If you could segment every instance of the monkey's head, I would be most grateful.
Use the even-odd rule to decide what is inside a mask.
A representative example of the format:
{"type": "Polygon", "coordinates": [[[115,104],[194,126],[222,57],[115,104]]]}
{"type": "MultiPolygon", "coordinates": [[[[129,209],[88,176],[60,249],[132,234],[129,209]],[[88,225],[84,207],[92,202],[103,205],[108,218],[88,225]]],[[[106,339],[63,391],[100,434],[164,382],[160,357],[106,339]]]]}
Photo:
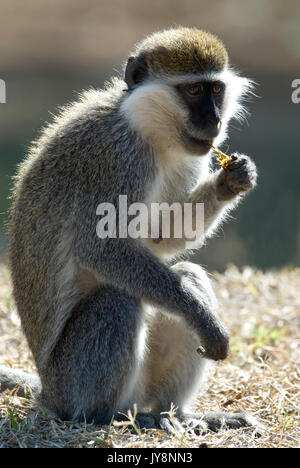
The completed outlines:
{"type": "Polygon", "coordinates": [[[194,28],[179,28],[156,33],[137,45],[135,50],[128,59],[125,71],[125,81],[128,87],[128,93],[121,107],[129,120],[131,125],[153,144],[156,149],[163,152],[174,151],[192,155],[203,155],[210,151],[210,143],[219,144],[226,136],[226,128],[231,117],[240,118],[242,108],[238,100],[251,86],[249,80],[240,77],[228,68],[228,54],[222,42],[213,34],[194,28]]]}

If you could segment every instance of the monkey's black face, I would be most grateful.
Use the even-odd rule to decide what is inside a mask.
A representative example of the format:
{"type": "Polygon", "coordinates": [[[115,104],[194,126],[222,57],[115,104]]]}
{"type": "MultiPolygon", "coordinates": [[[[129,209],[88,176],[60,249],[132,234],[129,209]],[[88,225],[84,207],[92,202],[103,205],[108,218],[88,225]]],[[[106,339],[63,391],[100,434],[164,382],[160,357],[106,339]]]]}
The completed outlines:
{"type": "Polygon", "coordinates": [[[219,134],[221,127],[221,110],[224,99],[225,86],[223,82],[219,81],[206,82],[202,81],[197,83],[187,84],[181,84],[176,87],[181,98],[189,109],[189,128],[184,130],[183,138],[188,151],[195,154],[206,154],[209,150],[214,138],[219,134]]]}

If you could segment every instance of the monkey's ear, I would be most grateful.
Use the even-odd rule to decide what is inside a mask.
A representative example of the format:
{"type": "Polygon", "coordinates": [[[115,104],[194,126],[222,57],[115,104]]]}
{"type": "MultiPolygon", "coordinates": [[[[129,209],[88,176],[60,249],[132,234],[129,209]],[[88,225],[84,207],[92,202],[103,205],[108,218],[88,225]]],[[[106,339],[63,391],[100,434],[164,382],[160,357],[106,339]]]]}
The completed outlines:
{"type": "Polygon", "coordinates": [[[134,57],[129,57],[125,71],[125,81],[128,86],[129,90],[134,88],[140,83],[144,81],[148,74],[148,68],[145,59],[141,57],[134,57]]]}

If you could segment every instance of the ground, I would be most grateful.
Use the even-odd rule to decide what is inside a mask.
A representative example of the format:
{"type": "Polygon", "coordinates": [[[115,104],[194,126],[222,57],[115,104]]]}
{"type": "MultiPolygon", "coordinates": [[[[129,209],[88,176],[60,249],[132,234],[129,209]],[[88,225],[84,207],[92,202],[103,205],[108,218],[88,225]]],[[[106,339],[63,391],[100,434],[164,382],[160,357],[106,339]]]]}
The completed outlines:
{"type": "MultiPolygon", "coordinates": [[[[228,359],[212,368],[205,389],[200,393],[194,406],[195,411],[220,409],[230,411],[246,410],[257,418],[264,427],[262,434],[258,435],[252,429],[224,430],[218,433],[190,433],[169,435],[162,431],[153,430],[129,432],[127,428],[113,425],[104,427],[84,424],[66,423],[50,417],[45,410],[32,408],[29,399],[18,398],[11,392],[0,393],[0,447],[82,447],[90,448],[103,447],[153,447],[157,448],[228,447],[300,447],[300,335],[300,269],[289,268],[276,272],[265,273],[246,267],[240,271],[231,265],[224,274],[213,274],[214,286],[220,302],[220,313],[231,334],[231,350],[228,359]]],[[[32,358],[20,329],[19,321],[11,296],[11,285],[7,268],[3,263],[0,267],[0,363],[28,371],[35,371],[32,358]]]]}

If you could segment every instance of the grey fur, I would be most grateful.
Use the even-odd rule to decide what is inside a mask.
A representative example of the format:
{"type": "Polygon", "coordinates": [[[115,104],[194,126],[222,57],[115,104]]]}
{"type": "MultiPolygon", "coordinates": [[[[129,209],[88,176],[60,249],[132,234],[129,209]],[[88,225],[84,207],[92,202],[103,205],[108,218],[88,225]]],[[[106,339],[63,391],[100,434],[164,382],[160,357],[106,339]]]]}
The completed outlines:
{"type": "Polygon", "coordinates": [[[23,372],[19,370],[14,370],[4,366],[0,366],[0,390],[2,391],[6,389],[14,390],[18,386],[17,391],[18,395],[23,397],[26,395],[30,396],[32,395],[36,396],[40,393],[41,389],[40,379],[36,376],[23,372]]]}
{"type": "MultiPolygon", "coordinates": [[[[63,109],[53,123],[45,128],[40,138],[33,146],[27,159],[20,167],[15,187],[10,223],[10,256],[14,295],[24,331],[36,363],[42,386],[42,403],[63,419],[84,419],[107,424],[113,415],[137,403],[140,410],[150,407],[154,413],[168,411],[172,402],[181,409],[197,390],[202,373],[208,359],[218,360],[227,358],[229,335],[218,317],[216,301],[209,279],[202,268],[186,262],[171,268],[162,259],[162,252],[170,256],[184,250],[183,240],[165,239],[158,243],[131,239],[99,239],[96,234],[96,209],[100,202],[109,202],[117,206],[119,194],[126,194],[130,203],[151,201],[151,194],[159,176],[160,158],[151,142],[130,124],[122,106],[127,97],[125,81],[114,78],[104,91],[93,90],[83,93],[80,100],[63,109]],[[203,351],[201,359],[196,351],[200,345],[203,351]]],[[[209,156],[194,159],[172,175],[160,190],[159,201],[204,202],[206,211],[205,237],[211,235],[228,210],[233,208],[239,200],[239,193],[255,185],[254,166],[235,167],[228,176],[223,170],[213,173],[208,170],[209,156]]],[[[12,387],[12,379],[2,369],[0,374],[2,389],[12,387]]],[[[35,393],[39,387],[38,381],[31,380],[35,393]]]]}

